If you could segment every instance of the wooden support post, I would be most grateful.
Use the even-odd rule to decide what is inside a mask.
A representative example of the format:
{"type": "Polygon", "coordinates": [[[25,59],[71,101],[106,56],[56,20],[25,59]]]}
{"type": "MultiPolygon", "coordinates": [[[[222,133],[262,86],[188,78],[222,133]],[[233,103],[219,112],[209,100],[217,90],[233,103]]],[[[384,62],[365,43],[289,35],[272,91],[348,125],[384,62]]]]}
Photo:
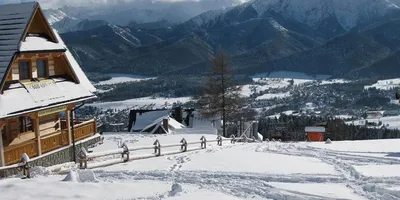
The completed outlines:
{"type": "Polygon", "coordinates": [[[0,129],[0,167],[4,167],[5,166],[4,149],[2,137],[2,130],[4,127],[5,126],[1,126],[0,129]]]}
{"type": "Polygon", "coordinates": [[[35,120],[34,118],[34,128],[37,141],[38,155],[38,156],[42,155],[41,142],[40,128],[39,123],[40,125],[39,121],[39,117],[38,116],[35,120]]]}
{"type": "Polygon", "coordinates": [[[71,145],[72,143],[71,125],[71,123],[70,112],[71,112],[68,108],[66,111],[66,124],[68,135],[68,144],[71,145]]]}

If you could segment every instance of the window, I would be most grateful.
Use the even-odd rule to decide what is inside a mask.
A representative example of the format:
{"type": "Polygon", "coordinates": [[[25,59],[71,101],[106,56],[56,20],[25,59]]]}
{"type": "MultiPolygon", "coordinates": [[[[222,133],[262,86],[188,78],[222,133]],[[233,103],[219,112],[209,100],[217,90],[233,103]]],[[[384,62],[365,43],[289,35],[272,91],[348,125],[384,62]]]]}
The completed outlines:
{"type": "Polygon", "coordinates": [[[33,126],[32,119],[29,117],[20,117],[20,133],[29,132],[33,131],[33,126]]]}
{"type": "Polygon", "coordinates": [[[3,127],[0,134],[1,134],[3,142],[4,144],[7,140],[6,130],[6,126],[3,126],[3,127]]]}
{"type": "Polygon", "coordinates": [[[19,72],[20,80],[23,80],[30,79],[30,70],[29,61],[23,61],[19,62],[19,72]]]}
{"type": "Polygon", "coordinates": [[[48,76],[47,69],[47,61],[45,60],[38,60],[36,61],[37,65],[37,73],[38,77],[46,77],[48,76]]]}

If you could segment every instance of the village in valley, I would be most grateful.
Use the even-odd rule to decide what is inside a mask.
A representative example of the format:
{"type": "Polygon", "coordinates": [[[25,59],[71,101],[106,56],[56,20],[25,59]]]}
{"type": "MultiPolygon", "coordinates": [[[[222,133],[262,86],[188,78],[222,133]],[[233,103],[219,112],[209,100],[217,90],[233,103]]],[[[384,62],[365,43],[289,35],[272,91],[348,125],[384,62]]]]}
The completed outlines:
{"type": "MultiPolygon", "coordinates": [[[[34,200],[75,199],[96,200],[149,199],[160,200],[201,199],[236,200],[242,199],[289,200],[361,199],[386,200],[400,199],[400,93],[400,78],[362,77],[316,74],[277,69],[262,73],[245,73],[237,66],[238,58],[230,55],[237,47],[226,50],[218,48],[207,56],[208,60],[190,66],[208,66],[207,72],[196,74],[164,74],[148,76],[125,73],[102,73],[95,71],[82,61],[94,57],[83,45],[70,47],[71,38],[56,20],[60,15],[51,14],[57,9],[42,8],[42,1],[7,4],[0,2],[0,200],[30,199],[34,200]]],[[[172,48],[162,46],[174,39],[161,41],[147,33],[140,33],[137,40],[127,36],[130,29],[108,24],[127,43],[136,45],[132,40],[160,41],[157,47],[139,46],[134,51],[144,57],[153,49],[172,48]]],[[[269,23],[286,37],[299,38],[270,18],[269,23]]],[[[251,5],[254,11],[258,1],[252,0],[235,4],[238,13],[242,14],[246,11],[241,6],[251,5]]],[[[79,28],[75,25],[68,28],[79,37],[91,28],[73,31],[79,28]]],[[[199,45],[197,41],[178,40],[178,49],[187,44],[199,45]]],[[[94,41],[103,36],[99,28],[89,34],[94,41]]],[[[305,37],[300,37],[302,42],[319,43],[305,37]]],[[[64,18],[65,26],[78,18],[64,18]]],[[[143,31],[154,23],[142,23],[143,31]]],[[[291,49],[303,49],[298,41],[291,49]]],[[[96,63],[111,63],[98,57],[96,63]]],[[[166,31],[157,25],[156,33],[166,31]]],[[[100,49],[108,45],[92,45],[100,49]]],[[[92,15],[94,21],[102,15],[92,15]]],[[[206,50],[212,46],[201,44],[206,50]]],[[[239,53],[239,58],[250,56],[239,53]]],[[[167,34],[174,33],[169,26],[167,34]]],[[[202,15],[200,22],[208,19],[202,15]]],[[[119,42],[110,40],[109,45],[119,42]]],[[[146,17],[153,13],[148,11],[146,17]]]]}

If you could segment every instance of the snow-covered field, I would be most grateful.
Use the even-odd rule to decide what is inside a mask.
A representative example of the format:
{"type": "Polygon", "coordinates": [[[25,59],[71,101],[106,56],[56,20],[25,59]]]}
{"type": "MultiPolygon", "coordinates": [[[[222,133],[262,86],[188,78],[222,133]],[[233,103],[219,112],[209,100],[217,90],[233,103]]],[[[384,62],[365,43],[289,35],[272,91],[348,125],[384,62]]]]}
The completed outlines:
{"type": "Polygon", "coordinates": [[[382,90],[389,90],[395,88],[400,87],[400,79],[388,79],[386,80],[380,80],[376,83],[372,85],[366,86],[365,85],[365,89],[374,88],[382,90]]]}
{"type": "MultiPolygon", "coordinates": [[[[379,119],[383,124],[384,125],[389,129],[400,129],[400,116],[392,116],[388,117],[383,117],[379,119]]],[[[348,124],[359,125],[365,125],[365,120],[355,120],[353,121],[347,122],[348,124]]],[[[369,120],[372,121],[378,121],[378,119],[373,119],[375,120],[369,120]]]]}
{"type": "Polygon", "coordinates": [[[97,107],[104,110],[109,109],[121,109],[119,110],[130,108],[137,108],[144,107],[152,105],[156,108],[166,107],[170,107],[174,103],[184,103],[190,101],[190,97],[174,98],[161,98],[143,97],[145,98],[140,98],[132,99],[121,101],[108,102],[98,103],[86,104],[89,106],[97,107]]]}
{"type": "MultiPolygon", "coordinates": [[[[256,74],[250,77],[257,84],[250,84],[242,86],[242,96],[249,96],[254,93],[258,93],[261,91],[266,91],[270,89],[274,89],[285,88],[290,86],[290,81],[294,80],[293,81],[293,85],[303,85],[307,83],[318,83],[321,85],[331,84],[338,83],[346,83],[350,81],[342,79],[328,79],[332,76],[328,75],[310,75],[303,73],[298,72],[282,71],[274,71],[276,72],[256,74]]],[[[275,94],[271,93],[266,94],[259,98],[259,100],[263,99],[280,98],[284,98],[290,96],[286,94],[292,89],[288,89],[288,91],[282,91],[277,97],[275,94]]]]}
{"type": "Polygon", "coordinates": [[[285,92],[287,93],[273,93],[265,94],[256,98],[256,100],[265,100],[277,98],[280,99],[278,98],[282,98],[282,99],[287,97],[290,96],[290,92],[285,92]]]}
{"type": "MultiPolygon", "coordinates": [[[[222,147],[209,142],[206,149],[142,160],[138,160],[116,165],[71,173],[67,176],[45,173],[46,169],[37,170],[35,178],[27,180],[16,178],[5,179],[0,181],[1,199],[13,200],[26,199],[34,200],[61,199],[108,199],[112,200],[123,199],[201,199],[230,200],[243,199],[308,200],[343,199],[356,200],[361,199],[392,200],[400,198],[400,154],[400,140],[380,140],[378,141],[351,141],[326,143],[282,143],[278,142],[252,143],[245,144],[241,143],[231,144],[225,141],[222,147]]],[[[105,134],[105,144],[93,148],[94,152],[116,149],[118,141],[125,141],[130,146],[147,146],[153,143],[156,138],[163,144],[179,143],[180,139],[184,137],[189,141],[198,141],[202,135],[195,134],[196,129],[178,134],[153,136],[125,134],[105,134]]],[[[146,152],[131,152],[131,156],[137,156],[146,153],[151,154],[152,150],[146,152]]],[[[177,151],[180,147],[172,147],[161,151],[166,152],[177,151]]],[[[216,135],[209,134],[206,139],[215,139],[216,135]]],[[[198,145],[189,145],[189,149],[198,147],[198,145]]]]}
{"type": "Polygon", "coordinates": [[[145,77],[137,75],[125,74],[112,73],[110,74],[104,74],[111,77],[111,79],[106,81],[102,81],[98,83],[94,84],[97,85],[110,85],[119,83],[132,82],[137,82],[145,80],[154,79],[153,77],[145,77]]]}

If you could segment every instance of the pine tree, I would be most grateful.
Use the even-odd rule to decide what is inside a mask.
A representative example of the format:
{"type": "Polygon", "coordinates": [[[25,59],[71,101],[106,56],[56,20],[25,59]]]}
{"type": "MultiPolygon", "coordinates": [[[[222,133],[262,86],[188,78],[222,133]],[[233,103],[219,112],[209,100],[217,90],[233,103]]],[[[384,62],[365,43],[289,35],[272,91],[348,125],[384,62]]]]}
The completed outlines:
{"type": "Polygon", "coordinates": [[[236,115],[243,108],[244,104],[244,100],[240,97],[241,87],[239,86],[234,86],[234,74],[229,63],[227,54],[223,51],[221,51],[211,58],[212,66],[210,75],[206,79],[201,94],[197,100],[198,103],[201,108],[200,112],[203,117],[210,118],[222,117],[223,123],[223,135],[226,136],[227,134],[225,130],[227,121],[233,121],[232,117],[236,115]]]}

